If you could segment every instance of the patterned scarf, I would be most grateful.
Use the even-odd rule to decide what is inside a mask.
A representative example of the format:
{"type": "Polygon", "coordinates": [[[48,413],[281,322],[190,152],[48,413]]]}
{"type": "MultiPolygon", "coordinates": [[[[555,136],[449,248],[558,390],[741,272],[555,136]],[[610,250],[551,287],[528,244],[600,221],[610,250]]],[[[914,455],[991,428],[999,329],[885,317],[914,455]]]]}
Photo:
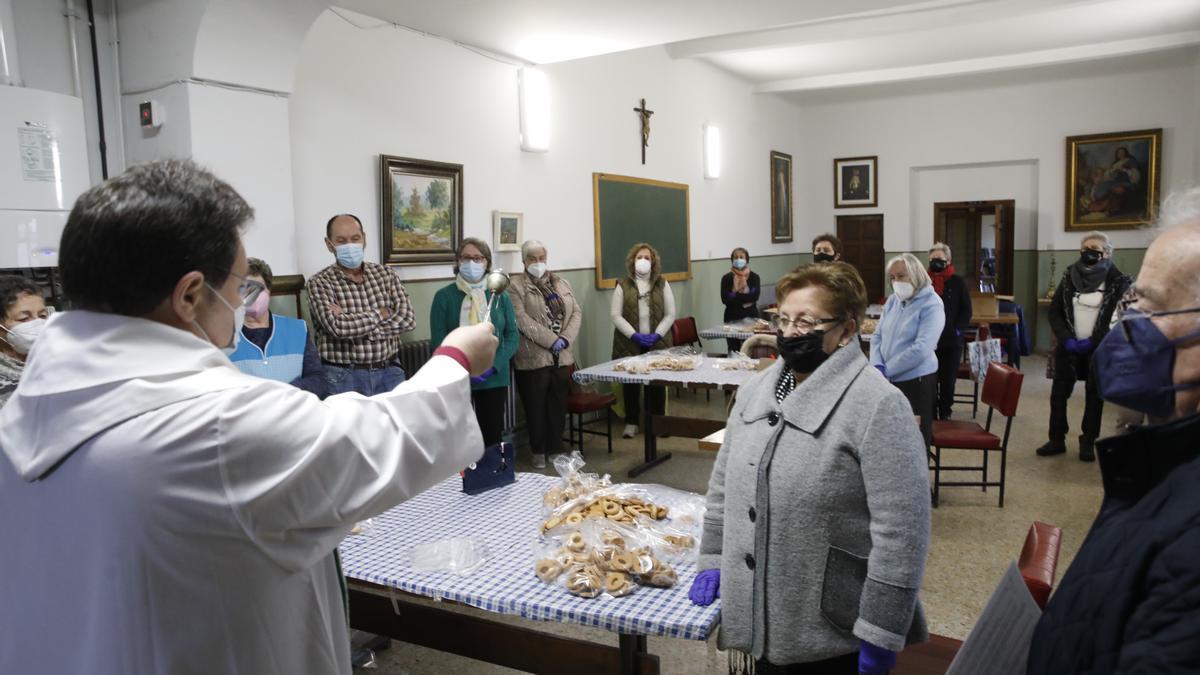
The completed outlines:
{"type": "Polygon", "coordinates": [[[935,272],[931,270],[928,273],[935,291],[939,296],[943,296],[945,283],[955,272],[953,264],[948,264],[946,268],[941,272],[935,272]]]}
{"type": "Polygon", "coordinates": [[[558,278],[548,270],[539,278],[534,278],[530,275],[527,275],[533,285],[544,297],[551,326],[556,333],[560,331],[565,317],[565,305],[562,299],[554,289],[558,278]]]}
{"type": "Polygon", "coordinates": [[[748,293],[748,278],[750,271],[749,265],[745,269],[739,270],[735,268],[730,268],[733,275],[733,291],[740,293],[748,293]]]}
{"type": "Polygon", "coordinates": [[[484,314],[487,303],[485,295],[485,288],[483,278],[474,284],[467,281],[460,275],[457,275],[455,281],[457,288],[465,293],[470,300],[470,310],[468,316],[468,325],[474,325],[480,323],[485,320],[484,314]]]}

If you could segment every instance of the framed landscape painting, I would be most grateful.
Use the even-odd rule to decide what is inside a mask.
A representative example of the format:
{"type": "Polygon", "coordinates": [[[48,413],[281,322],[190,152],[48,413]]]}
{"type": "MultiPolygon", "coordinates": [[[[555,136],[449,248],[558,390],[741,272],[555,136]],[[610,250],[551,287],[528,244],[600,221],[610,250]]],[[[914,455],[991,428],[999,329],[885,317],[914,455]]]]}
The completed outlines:
{"type": "Polygon", "coordinates": [[[834,186],[835,208],[876,207],[878,202],[877,167],[878,160],[876,156],[834,159],[834,186]]]}
{"type": "Polygon", "coordinates": [[[457,164],[382,155],[380,159],[381,189],[381,262],[385,264],[412,264],[453,263],[455,251],[462,237],[463,167],[457,164]]]}
{"type": "Polygon", "coordinates": [[[1162,129],[1145,130],[1075,136],[1066,138],[1066,230],[1119,229],[1134,228],[1152,222],[1156,217],[1160,181],[1162,129]]]}
{"type": "Polygon", "coordinates": [[[771,217],[771,243],[791,242],[793,238],[792,169],[792,155],[777,151],[770,151],[770,195],[771,217]]]}
{"type": "Polygon", "coordinates": [[[516,212],[493,211],[494,237],[494,248],[498,251],[520,251],[523,240],[523,214],[516,212]]]}

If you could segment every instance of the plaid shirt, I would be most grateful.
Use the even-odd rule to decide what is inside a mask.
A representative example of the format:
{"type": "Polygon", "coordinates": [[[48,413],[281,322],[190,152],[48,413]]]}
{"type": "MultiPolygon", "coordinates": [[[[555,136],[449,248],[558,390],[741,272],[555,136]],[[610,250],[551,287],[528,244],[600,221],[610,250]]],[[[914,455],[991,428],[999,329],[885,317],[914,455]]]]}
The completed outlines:
{"type": "Polygon", "coordinates": [[[400,335],[415,328],[415,320],[410,301],[397,275],[383,265],[364,261],[364,281],[356,284],[335,263],[308,279],[309,309],[314,320],[317,345],[321,360],[340,365],[366,365],[388,362],[394,358],[401,344],[400,335]],[[387,307],[391,315],[385,321],[378,309],[387,307]],[[335,304],[342,309],[340,314],[335,314],[329,304],[335,304]]]}

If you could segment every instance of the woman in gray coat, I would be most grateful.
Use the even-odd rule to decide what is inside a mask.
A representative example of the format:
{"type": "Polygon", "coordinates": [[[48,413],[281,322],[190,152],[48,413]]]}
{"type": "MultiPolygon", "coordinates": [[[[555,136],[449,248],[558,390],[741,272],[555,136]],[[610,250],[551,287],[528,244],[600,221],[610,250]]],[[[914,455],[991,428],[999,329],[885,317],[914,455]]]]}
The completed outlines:
{"type": "Polygon", "coordinates": [[[722,598],[720,647],[742,653],[731,657],[731,665],[758,673],[887,673],[906,644],[927,639],[927,629],[918,596],[930,534],[930,504],[925,445],[907,399],[867,362],[858,345],[858,326],[867,306],[865,286],[853,266],[837,263],[803,266],[778,281],[780,360],[740,389],[709,484],[698,574],[689,594],[698,605],[722,598]]]}

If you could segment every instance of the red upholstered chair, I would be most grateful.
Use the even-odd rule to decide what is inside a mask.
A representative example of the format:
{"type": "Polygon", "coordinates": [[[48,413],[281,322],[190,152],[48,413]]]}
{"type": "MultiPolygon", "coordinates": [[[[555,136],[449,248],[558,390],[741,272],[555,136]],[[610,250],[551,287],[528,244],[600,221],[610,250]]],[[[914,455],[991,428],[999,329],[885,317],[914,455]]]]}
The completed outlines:
{"type": "Polygon", "coordinates": [[[994,362],[989,365],[982,389],[981,400],[988,408],[986,427],[981,427],[977,422],[954,421],[946,420],[933,422],[933,450],[930,454],[931,468],[934,472],[933,493],[933,503],[935,507],[939,504],[940,488],[944,486],[969,486],[980,487],[985,491],[990,487],[999,487],[999,506],[1003,508],[1005,486],[1007,446],[1013,419],[1016,413],[1023,381],[1023,373],[1010,366],[994,362]],[[941,453],[943,448],[982,450],[982,464],[977,466],[942,466],[941,453]],[[977,472],[981,474],[979,481],[944,482],[941,475],[944,471],[977,472]],[[997,450],[1000,454],[1000,475],[998,481],[988,481],[988,454],[997,450]],[[996,411],[1007,418],[1002,438],[990,432],[993,416],[996,411]]]}
{"type": "Polygon", "coordinates": [[[567,442],[582,453],[584,434],[606,436],[608,453],[612,454],[612,421],[613,415],[611,406],[616,403],[617,397],[610,393],[598,393],[576,383],[573,376],[577,366],[573,365],[569,367],[569,387],[567,399],[568,425],[568,435],[567,442]],[[588,430],[585,425],[600,421],[594,420],[584,423],[583,416],[587,413],[605,411],[606,431],[588,430]]]}
{"type": "Polygon", "coordinates": [[[1029,529],[1018,563],[1022,576],[1034,599],[1040,607],[1044,609],[1052,590],[1061,543],[1062,529],[1039,521],[1035,521],[1029,529]]]}

